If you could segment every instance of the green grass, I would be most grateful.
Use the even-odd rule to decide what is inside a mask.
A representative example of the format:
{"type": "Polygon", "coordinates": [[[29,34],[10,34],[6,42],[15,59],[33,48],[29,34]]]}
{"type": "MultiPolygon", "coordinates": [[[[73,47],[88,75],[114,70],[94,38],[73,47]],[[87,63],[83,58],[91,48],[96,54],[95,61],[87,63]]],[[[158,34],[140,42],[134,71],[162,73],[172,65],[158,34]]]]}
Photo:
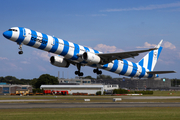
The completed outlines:
{"type": "Polygon", "coordinates": [[[47,108],[39,109],[0,109],[0,120],[49,120],[58,120],[56,119],[65,120],[179,120],[180,116],[180,108],[178,107],[160,107],[162,108],[156,107],[152,107],[146,108],[148,107],[145,107],[141,108],[55,108],[51,108],[45,109],[47,108]]]}
{"type": "Polygon", "coordinates": [[[180,96],[180,91],[153,91],[153,96],[180,96]]]}

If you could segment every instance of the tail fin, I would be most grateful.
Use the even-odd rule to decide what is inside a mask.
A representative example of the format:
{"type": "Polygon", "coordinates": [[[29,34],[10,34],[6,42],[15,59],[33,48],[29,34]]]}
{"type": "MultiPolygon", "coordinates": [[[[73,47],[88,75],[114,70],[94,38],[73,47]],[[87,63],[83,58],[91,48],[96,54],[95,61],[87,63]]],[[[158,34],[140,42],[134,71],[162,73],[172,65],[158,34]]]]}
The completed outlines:
{"type": "Polygon", "coordinates": [[[153,71],[158,59],[162,49],[161,45],[163,41],[162,39],[160,42],[155,48],[158,48],[155,50],[153,50],[149,52],[146,56],[143,56],[145,57],[141,59],[138,63],[139,65],[145,67],[143,68],[150,70],[148,71],[153,71]]]}

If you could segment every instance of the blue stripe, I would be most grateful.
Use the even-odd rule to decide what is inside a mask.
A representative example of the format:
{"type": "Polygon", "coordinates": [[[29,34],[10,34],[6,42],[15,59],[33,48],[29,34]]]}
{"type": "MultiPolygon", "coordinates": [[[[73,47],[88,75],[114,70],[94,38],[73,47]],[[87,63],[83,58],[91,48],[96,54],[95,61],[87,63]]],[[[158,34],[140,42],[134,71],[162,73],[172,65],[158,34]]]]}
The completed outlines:
{"type": "Polygon", "coordinates": [[[19,27],[19,31],[20,33],[18,39],[15,41],[20,44],[23,42],[23,41],[25,37],[23,35],[23,29],[25,28],[19,27]]]}
{"type": "Polygon", "coordinates": [[[118,66],[118,60],[114,60],[114,63],[112,69],[109,71],[114,72],[117,70],[118,66]]]}
{"type": "Polygon", "coordinates": [[[152,51],[149,53],[148,66],[149,71],[151,71],[152,68],[153,56],[154,51],[152,51]]]}
{"type": "Polygon", "coordinates": [[[73,43],[74,45],[74,54],[72,58],[70,59],[74,60],[78,60],[76,59],[80,58],[76,55],[79,54],[80,48],[78,44],[73,43]]]}
{"type": "Polygon", "coordinates": [[[152,78],[153,76],[153,74],[149,74],[148,78],[152,78]]]}
{"type": "Polygon", "coordinates": [[[106,69],[108,66],[108,64],[104,64],[106,65],[103,65],[102,69],[106,69]]]}
{"type": "Polygon", "coordinates": [[[158,54],[157,59],[158,59],[163,47],[160,46],[159,50],[158,48],[158,54]]]}
{"type": "Polygon", "coordinates": [[[27,45],[32,46],[35,44],[37,37],[37,33],[35,31],[31,30],[31,39],[27,45]]]}
{"type": "Polygon", "coordinates": [[[86,52],[89,52],[90,51],[89,48],[85,47],[84,48],[86,52]]]}
{"type": "Polygon", "coordinates": [[[145,74],[146,71],[144,67],[140,67],[142,68],[142,71],[139,77],[140,78],[142,78],[145,74]]]}
{"type": "Polygon", "coordinates": [[[53,53],[57,51],[59,44],[58,39],[55,37],[52,38],[56,41],[55,42],[53,46],[49,52],[53,52],[53,53]]]}
{"type": "Polygon", "coordinates": [[[48,41],[48,36],[47,35],[42,33],[42,41],[44,41],[46,42],[46,44],[42,44],[44,43],[42,42],[38,49],[45,49],[47,45],[48,41]]]}
{"type": "Polygon", "coordinates": [[[129,76],[133,77],[136,73],[137,71],[137,65],[136,64],[132,62],[133,66],[133,68],[132,72],[129,76]]]}
{"type": "Polygon", "coordinates": [[[158,73],[157,75],[156,73],[156,77],[159,77],[158,73]]]}
{"type": "Polygon", "coordinates": [[[128,68],[128,62],[127,61],[123,59],[124,64],[123,67],[122,72],[121,70],[120,74],[123,75],[127,72],[128,68]]]}
{"type": "Polygon", "coordinates": [[[60,55],[61,55],[65,56],[68,52],[69,48],[69,43],[67,41],[63,40],[64,42],[64,46],[63,50],[60,55]]]}
{"type": "Polygon", "coordinates": [[[94,49],[94,53],[99,53],[99,51],[95,50],[94,49]]]}
{"type": "Polygon", "coordinates": [[[144,57],[139,63],[140,66],[143,66],[144,61],[144,57]]]}

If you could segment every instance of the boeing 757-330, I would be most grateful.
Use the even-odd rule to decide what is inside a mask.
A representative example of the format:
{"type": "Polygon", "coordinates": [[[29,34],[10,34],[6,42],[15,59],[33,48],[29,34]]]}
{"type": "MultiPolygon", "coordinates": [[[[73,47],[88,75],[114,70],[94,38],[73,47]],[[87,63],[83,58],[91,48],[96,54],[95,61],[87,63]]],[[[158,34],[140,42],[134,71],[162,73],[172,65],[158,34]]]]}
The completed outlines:
{"type": "Polygon", "coordinates": [[[77,71],[75,71],[75,74],[79,76],[83,76],[83,72],[81,72],[81,66],[88,66],[96,68],[92,71],[97,74],[102,74],[102,71],[99,69],[103,69],[117,74],[131,77],[146,78],[153,78],[158,77],[158,74],[170,73],[174,73],[176,71],[153,71],[158,59],[162,49],[161,45],[163,40],[161,40],[159,44],[154,48],[143,50],[130,51],[126,52],[107,53],[103,53],[99,51],[74,43],[45,34],[36,31],[21,27],[13,27],[3,33],[3,36],[8,39],[15,42],[19,45],[19,50],[20,48],[19,54],[23,54],[22,47],[22,45],[26,45],[56,54],[58,54],[56,56],[52,56],[50,59],[51,64],[58,67],[64,67],[68,68],[70,64],[77,66],[77,71]],[[140,61],[136,63],[135,63],[124,59],[129,58],[133,58],[141,53],[145,53],[143,52],[148,52],[140,61]]]}

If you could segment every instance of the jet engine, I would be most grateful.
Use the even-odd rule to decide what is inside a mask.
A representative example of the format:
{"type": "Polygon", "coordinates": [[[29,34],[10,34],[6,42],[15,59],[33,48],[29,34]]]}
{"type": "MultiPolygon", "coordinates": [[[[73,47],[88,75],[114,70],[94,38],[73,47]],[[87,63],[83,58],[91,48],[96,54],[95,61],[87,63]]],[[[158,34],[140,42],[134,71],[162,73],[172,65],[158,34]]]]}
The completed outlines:
{"type": "Polygon", "coordinates": [[[98,55],[88,52],[84,52],[82,58],[83,56],[83,58],[86,62],[94,64],[98,64],[101,63],[101,59],[98,55]]]}
{"type": "Polygon", "coordinates": [[[51,64],[58,67],[64,67],[68,68],[70,64],[68,61],[63,58],[62,58],[58,56],[52,56],[50,59],[51,64]]]}

